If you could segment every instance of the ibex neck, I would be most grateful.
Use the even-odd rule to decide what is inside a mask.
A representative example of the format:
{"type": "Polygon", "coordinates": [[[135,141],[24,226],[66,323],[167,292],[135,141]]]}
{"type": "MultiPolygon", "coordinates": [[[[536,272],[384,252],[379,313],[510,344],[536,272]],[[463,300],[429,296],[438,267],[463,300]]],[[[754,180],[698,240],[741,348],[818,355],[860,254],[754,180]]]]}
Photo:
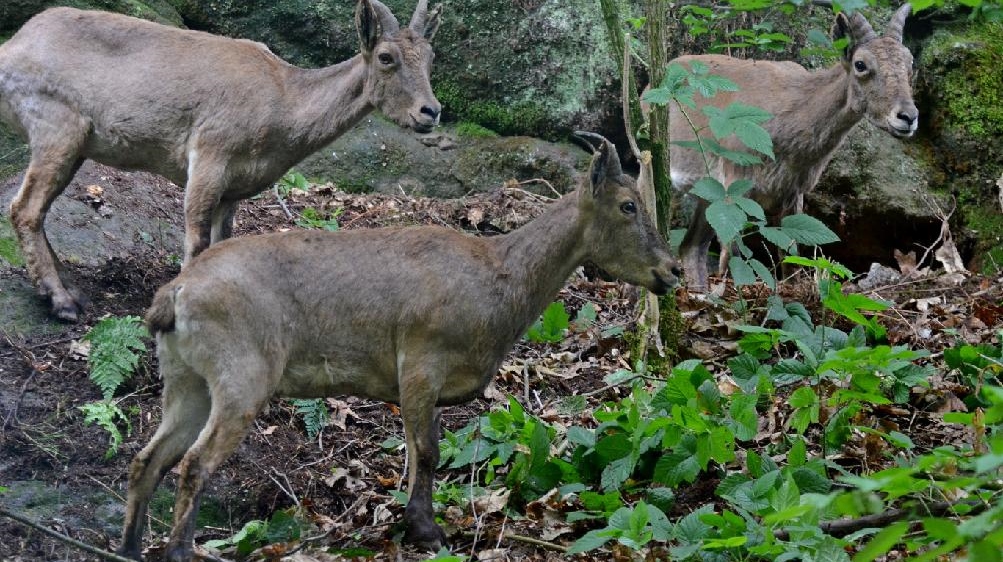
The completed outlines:
{"type": "Polygon", "coordinates": [[[512,298],[510,305],[515,316],[526,317],[530,323],[555,297],[573,271],[586,260],[588,253],[585,225],[580,216],[577,190],[552,203],[544,214],[509,234],[492,239],[497,251],[497,255],[502,262],[505,279],[499,280],[509,288],[508,293],[512,298]]]}
{"type": "Polygon", "coordinates": [[[293,138],[298,138],[309,153],[322,147],[341,135],[374,109],[365,90],[369,70],[360,54],[348,60],[322,69],[293,69],[289,82],[287,95],[292,111],[292,120],[289,124],[293,138]]]}
{"type": "Polygon", "coordinates": [[[853,107],[849,75],[840,63],[828,69],[810,73],[802,85],[799,95],[790,97],[794,103],[788,108],[787,115],[778,115],[773,121],[779,125],[773,135],[775,141],[788,142],[792,145],[775,147],[775,153],[800,154],[801,159],[811,161],[822,158],[834,151],[849,131],[863,116],[863,112],[853,107]]]}

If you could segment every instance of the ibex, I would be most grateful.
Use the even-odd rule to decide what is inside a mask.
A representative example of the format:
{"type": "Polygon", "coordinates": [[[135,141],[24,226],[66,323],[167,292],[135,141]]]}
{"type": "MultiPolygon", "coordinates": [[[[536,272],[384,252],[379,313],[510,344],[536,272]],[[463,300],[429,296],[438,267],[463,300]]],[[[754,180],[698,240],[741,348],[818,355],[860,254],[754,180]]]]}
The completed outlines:
{"type": "Polygon", "coordinates": [[[163,419],[154,436],[131,463],[125,525],[121,553],[138,559],[147,503],[161,478],[180,460],[180,475],[168,550],[169,560],[187,560],[191,554],[198,498],[212,472],[235,450],[260,410],[273,395],[309,398],[349,394],[400,404],[404,424],[409,472],[409,500],[404,512],[405,540],[437,550],[446,536],[434,522],[431,502],[434,474],[439,458],[439,407],[467,402],[480,394],[496,372],[504,355],[550,302],[575,268],[588,260],[620,279],[663,294],[676,283],[679,271],[665,240],[652,225],[633,180],[622,172],[614,147],[602,138],[581,187],[551,205],[540,217],[506,235],[480,239],[437,226],[350,230],[338,232],[295,231],[237,238],[211,246],[157,293],[145,318],[156,337],[163,388],[163,419]]]}
{"type": "Polygon", "coordinates": [[[336,138],[375,108],[400,125],[425,133],[437,123],[441,108],[428,83],[433,55],[429,42],[438,28],[440,7],[428,11],[427,0],[420,0],[408,28],[401,29],[394,15],[377,0],[358,0],[355,17],[362,53],[347,61],[322,69],[301,69],[284,62],[259,43],[174,28],[111,13],[54,8],[37,15],[0,48],[0,117],[26,137],[32,155],[20,190],[11,205],[11,218],[31,275],[41,295],[51,297],[52,313],[64,320],[76,321],[85,299],[69,281],[44,232],[44,220],[54,198],[62,192],[86,157],[111,166],[155,172],[185,188],[185,263],[211,244],[230,236],[237,202],[265,190],[295,163],[336,138]]]}
{"type": "MultiPolygon", "coordinates": [[[[791,212],[802,212],[804,194],[812,190],[838,147],[852,127],[864,117],[878,127],[899,138],[910,137],[918,127],[918,113],[911,94],[912,56],[902,43],[902,30],[911,5],[905,4],[892,17],[884,36],[878,37],[866,19],[858,12],[850,18],[838,13],[833,30],[834,38],[848,37],[850,42],[839,63],[824,71],[809,72],[797,63],[743,60],[717,55],[681,56],[674,61],[687,66],[696,60],[706,64],[712,74],[726,77],[739,86],[738,92],[722,92],[704,102],[721,108],[737,101],[763,108],[774,115],[765,125],[772,137],[776,159],[757,166],[740,167],[718,158],[710,159],[711,174],[726,186],[744,176],[757,185],[750,194],[764,209],[772,222],[791,212]]],[[[698,200],[680,251],[688,287],[698,291],[706,290],[708,274],[707,255],[714,233],[705,216],[706,202],[698,200]]],[[[673,145],[670,151],[670,173],[675,187],[686,192],[707,172],[702,156],[694,150],[673,145]]],[[[674,103],[669,111],[670,136],[673,141],[694,139],[693,131],[674,103]]],[[[707,126],[707,117],[700,111],[687,111],[697,129],[707,126]]],[[[725,142],[729,148],[739,148],[736,142],[725,142]]]]}

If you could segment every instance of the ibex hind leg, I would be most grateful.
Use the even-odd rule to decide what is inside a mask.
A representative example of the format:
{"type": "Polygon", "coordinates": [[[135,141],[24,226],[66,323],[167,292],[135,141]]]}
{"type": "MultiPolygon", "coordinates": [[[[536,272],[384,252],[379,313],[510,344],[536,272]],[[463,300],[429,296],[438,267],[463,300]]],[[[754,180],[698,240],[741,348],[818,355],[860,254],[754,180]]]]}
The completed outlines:
{"type": "Polygon", "coordinates": [[[211,408],[208,419],[194,443],[182,459],[174,512],[174,524],[167,547],[166,559],[172,562],[189,561],[192,557],[194,533],[200,495],[208,479],[236,449],[247,433],[256,416],[271,395],[270,382],[276,378],[265,360],[253,353],[242,353],[234,347],[233,353],[214,361],[216,369],[207,381],[211,389],[211,408]]]}
{"type": "Polygon", "coordinates": [[[81,294],[69,281],[45,234],[44,221],[53,201],[65,189],[84,160],[80,152],[86,135],[86,128],[69,114],[65,126],[57,132],[44,137],[40,135],[31,136],[30,128],[31,159],[19,192],[11,203],[11,221],[20,243],[29,273],[38,285],[39,294],[50,298],[53,315],[63,320],[76,321],[85,304],[81,294]]]}
{"type": "Polygon", "coordinates": [[[192,446],[208,419],[211,404],[208,389],[203,378],[192,371],[178,359],[161,354],[160,371],[164,380],[162,421],[152,439],[136,456],[130,466],[128,498],[122,543],[118,552],[123,555],[137,560],[141,558],[142,536],[148,504],[157,486],[167,472],[178,463],[184,453],[192,446]]]}

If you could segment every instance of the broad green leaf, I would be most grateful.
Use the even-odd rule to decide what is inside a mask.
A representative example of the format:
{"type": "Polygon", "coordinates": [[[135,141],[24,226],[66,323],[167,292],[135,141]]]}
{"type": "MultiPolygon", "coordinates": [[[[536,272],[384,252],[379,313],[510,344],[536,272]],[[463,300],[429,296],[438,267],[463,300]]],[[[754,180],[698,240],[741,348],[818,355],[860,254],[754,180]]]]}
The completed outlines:
{"type": "Polygon", "coordinates": [[[729,271],[734,281],[736,287],[751,285],[756,284],[756,276],[755,272],[743,258],[736,256],[731,256],[728,262],[729,271]]]}
{"type": "Polygon", "coordinates": [[[732,427],[734,431],[736,439],[744,441],[752,440],[756,436],[758,429],[758,415],[756,409],[756,405],[759,395],[739,393],[732,396],[729,411],[730,416],[733,421],[732,427]]]}
{"type": "Polygon", "coordinates": [[[604,529],[590,531],[577,540],[569,546],[566,552],[568,554],[573,554],[582,553],[597,549],[611,540],[615,539],[621,534],[618,530],[606,528],[604,529]]]}
{"type": "Polygon", "coordinates": [[[705,215],[709,223],[714,230],[722,244],[728,244],[741,232],[744,227],[747,220],[746,213],[735,204],[722,201],[717,201],[710,204],[705,211],[705,215]]]}
{"type": "Polygon", "coordinates": [[[876,535],[861,549],[857,553],[852,560],[855,562],[871,562],[883,556],[894,546],[899,542],[907,531],[910,523],[907,521],[901,521],[892,524],[884,528],[876,535]]]}
{"type": "Polygon", "coordinates": [[[781,229],[793,239],[799,243],[810,245],[820,245],[840,241],[839,237],[819,220],[804,214],[795,214],[786,216],[781,221],[781,229]]]}
{"type": "Polygon", "coordinates": [[[728,194],[724,186],[717,180],[711,177],[704,177],[697,181],[689,192],[691,194],[712,203],[718,201],[724,200],[728,194]]]}
{"type": "Polygon", "coordinates": [[[759,220],[765,220],[765,213],[762,207],[757,202],[752,199],[740,196],[736,196],[729,191],[729,194],[736,205],[737,205],[748,215],[759,220]]]}

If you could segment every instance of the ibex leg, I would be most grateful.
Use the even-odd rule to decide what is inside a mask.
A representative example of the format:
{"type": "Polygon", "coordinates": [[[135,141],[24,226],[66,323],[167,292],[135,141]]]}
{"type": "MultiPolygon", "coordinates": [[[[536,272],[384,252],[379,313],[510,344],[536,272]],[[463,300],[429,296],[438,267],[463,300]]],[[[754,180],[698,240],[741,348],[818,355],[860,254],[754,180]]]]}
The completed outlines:
{"type": "Polygon", "coordinates": [[[190,370],[177,359],[162,353],[160,367],[164,381],[162,422],[150,442],[136,456],[130,466],[128,497],[122,543],[119,553],[137,560],[141,558],[142,537],[148,503],[163,476],[179,461],[184,453],[195,441],[206,422],[210,409],[209,394],[204,379],[190,370]]]}
{"type": "Polygon", "coordinates": [[[211,243],[214,218],[218,218],[221,196],[225,188],[223,181],[225,163],[219,163],[198,158],[194,150],[190,156],[184,204],[185,230],[184,264],[187,265],[193,257],[205,250],[211,243]]]}
{"type": "Polygon", "coordinates": [[[83,299],[72,284],[66,279],[61,264],[52,249],[44,230],[44,221],[54,199],[63,191],[83,162],[79,150],[86,133],[82,128],[59,132],[59,144],[45,144],[32,138],[31,160],[20,189],[11,204],[11,221],[19,240],[30,276],[37,282],[39,294],[51,298],[52,311],[58,318],[70,321],[76,321],[83,308],[83,299]]]}
{"type": "Polygon", "coordinates": [[[239,201],[221,201],[217,206],[213,214],[211,233],[211,245],[231,237],[233,228],[234,216],[239,205],[239,201]]]}
{"type": "Polygon", "coordinates": [[[688,291],[705,292],[708,287],[708,256],[710,245],[715,235],[714,231],[707,221],[705,214],[707,206],[706,202],[700,200],[695,207],[686,233],[681,244],[680,254],[683,264],[688,291]]]}
{"type": "Polygon", "coordinates": [[[404,521],[406,528],[405,541],[432,550],[437,550],[446,543],[445,533],[434,521],[432,509],[432,492],[434,484],[434,473],[439,461],[439,427],[440,411],[435,406],[437,394],[424,376],[409,376],[401,385],[401,409],[404,425],[409,467],[409,500],[405,510],[404,521]]]}
{"type": "MultiPolygon", "coordinates": [[[[174,512],[174,522],[166,550],[166,559],[172,562],[189,561],[192,556],[194,532],[200,496],[209,478],[234,451],[243,439],[256,416],[271,394],[269,390],[272,376],[264,361],[252,353],[242,352],[238,346],[231,348],[232,354],[218,358],[213,376],[205,378],[211,392],[211,410],[206,424],[181,461],[174,512]]],[[[197,361],[197,354],[192,354],[188,359],[197,361]]]]}

